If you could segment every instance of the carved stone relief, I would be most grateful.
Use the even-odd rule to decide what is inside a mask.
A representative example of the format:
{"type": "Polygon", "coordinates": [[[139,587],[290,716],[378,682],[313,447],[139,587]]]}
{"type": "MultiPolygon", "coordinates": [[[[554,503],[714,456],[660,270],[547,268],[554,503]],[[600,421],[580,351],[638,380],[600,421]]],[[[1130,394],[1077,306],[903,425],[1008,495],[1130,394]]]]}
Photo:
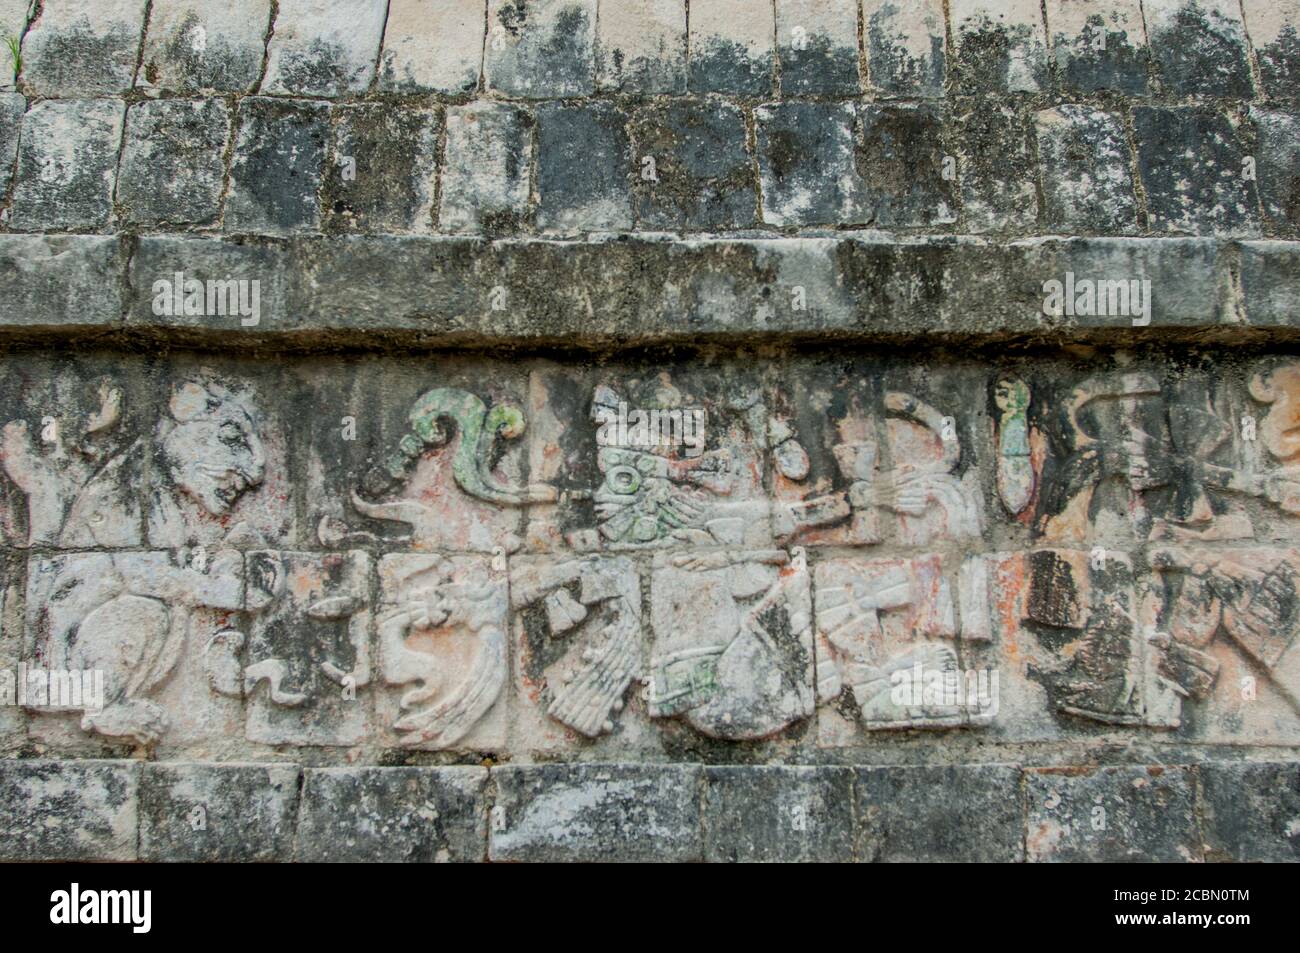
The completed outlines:
{"type": "Polygon", "coordinates": [[[286,478],[290,459],[324,467],[329,445],[316,427],[303,447],[266,406],[267,384],[188,364],[150,389],[89,369],[50,378],[49,396],[65,412],[39,416],[35,398],[15,402],[0,435],[8,545],[26,552],[24,662],[37,667],[105,672],[104,707],[60,716],[89,739],[209,750],[238,731],[252,746],[382,746],[429,751],[572,750],[605,743],[653,748],[668,719],[705,738],[736,742],[812,735],[821,746],[855,746],[880,731],[973,730],[1018,740],[1153,728],[1203,740],[1300,738],[1300,611],[1296,607],[1300,502],[1300,362],[1270,357],[1227,379],[1154,367],[877,372],[867,365],[824,363],[786,384],[769,366],[569,369],[538,362],[523,388],[410,387],[397,432],[376,413],[356,418],[373,432],[333,482],[312,482],[329,499],[295,502],[286,478]],[[309,513],[310,539],[295,541],[298,512],[309,513]]]}

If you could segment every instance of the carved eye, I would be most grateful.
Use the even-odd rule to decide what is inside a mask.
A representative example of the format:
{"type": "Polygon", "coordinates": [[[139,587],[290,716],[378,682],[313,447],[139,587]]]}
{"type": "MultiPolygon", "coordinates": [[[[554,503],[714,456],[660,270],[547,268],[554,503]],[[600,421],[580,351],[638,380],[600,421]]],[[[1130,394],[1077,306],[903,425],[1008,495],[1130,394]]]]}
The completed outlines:
{"type": "Polygon", "coordinates": [[[238,425],[232,422],[227,422],[222,424],[218,432],[219,440],[229,446],[240,446],[244,444],[244,436],[243,432],[238,425]]]}
{"type": "Polygon", "coordinates": [[[639,488],[641,483],[641,475],[635,468],[628,466],[617,466],[609,469],[607,473],[607,481],[610,487],[614,492],[624,495],[634,494],[639,488]]]}

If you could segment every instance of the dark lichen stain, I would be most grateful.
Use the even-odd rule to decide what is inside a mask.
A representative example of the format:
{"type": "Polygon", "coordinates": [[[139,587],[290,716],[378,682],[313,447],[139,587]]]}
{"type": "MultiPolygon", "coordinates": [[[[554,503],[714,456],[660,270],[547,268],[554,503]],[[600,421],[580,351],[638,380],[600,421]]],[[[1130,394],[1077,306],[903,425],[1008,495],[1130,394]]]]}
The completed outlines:
{"type": "Polygon", "coordinates": [[[1171,27],[1153,37],[1151,47],[1160,67],[1161,81],[1168,91],[1184,95],[1251,96],[1251,85],[1245,48],[1232,25],[1213,10],[1208,15],[1197,3],[1193,2],[1179,10],[1171,27]]]}

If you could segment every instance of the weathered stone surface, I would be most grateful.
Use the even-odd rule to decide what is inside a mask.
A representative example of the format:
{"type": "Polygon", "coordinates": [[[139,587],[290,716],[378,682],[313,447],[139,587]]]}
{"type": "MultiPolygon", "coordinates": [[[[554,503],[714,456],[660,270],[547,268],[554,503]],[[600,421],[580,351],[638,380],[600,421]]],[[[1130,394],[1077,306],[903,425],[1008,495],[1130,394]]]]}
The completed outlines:
{"type": "Polygon", "coordinates": [[[942,140],[943,124],[940,114],[930,106],[883,106],[867,105],[861,107],[860,118],[863,140],[857,159],[858,171],[866,185],[865,202],[871,224],[879,228],[929,226],[943,228],[956,222],[956,183],[944,174],[945,147],[942,140]]]}
{"type": "Polygon", "coordinates": [[[758,107],[754,112],[765,221],[776,226],[793,226],[860,222],[866,219],[865,186],[855,160],[856,113],[851,104],[790,102],[758,107]]]}
{"type": "Polygon", "coordinates": [[[105,0],[91,4],[70,0],[52,0],[42,5],[40,16],[31,24],[23,42],[23,80],[40,96],[77,96],[109,94],[126,91],[132,86],[142,39],[146,3],[141,0],[105,0]]]}
{"type": "Polygon", "coordinates": [[[1130,169],[1128,143],[1120,117],[1102,110],[1069,104],[1038,112],[1035,119],[1040,160],[1042,164],[1045,223],[1049,228],[1088,233],[1133,230],[1137,223],[1137,207],[1130,169]]]}
{"type": "Polygon", "coordinates": [[[810,95],[847,95],[859,92],[857,26],[857,0],[778,0],[776,8],[777,54],[779,59],[782,91],[785,96],[810,95]]]}
{"type": "Polygon", "coordinates": [[[270,0],[240,0],[215,5],[199,0],[156,0],[152,3],[137,87],[192,91],[208,90],[245,93],[253,90],[261,76],[271,9],[270,0]]]}
{"type": "Polygon", "coordinates": [[[1146,195],[1151,228],[1160,231],[1199,234],[1251,234],[1258,231],[1258,200],[1255,182],[1235,133],[1225,116],[1219,112],[1195,107],[1178,108],[1140,107],[1133,112],[1139,172],[1146,195]]]}
{"type": "Polygon", "coordinates": [[[1241,271],[1244,294],[1243,308],[1246,321],[1253,325],[1283,327],[1291,326],[1300,307],[1300,291],[1292,280],[1300,263],[1300,247],[1293,242],[1241,242],[1241,271]]]}
{"type": "Polygon", "coordinates": [[[596,81],[599,89],[634,94],[681,93],[686,91],[687,72],[686,59],[687,29],[685,4],[676,0],[601,0],[596,45],[596,81]]]}
{"type": "Polygon", "coordinates": [[[594,89],[595,67],[596,0],[488,0],[488,31],[484,57],[484,74],[489,88],[508,96],[522,98],[546,98],[590,95],[594,89]]]}
{"type": "Polygon", "coordinates": [[[903,4],[896,0],[861,0],[870,86],[887,94],[902,96],[912,95],[935,97],[943,95],[946,64],[946,26],[942,0],[921,0],[903,4]]]}
{"type": "Polygon", "coordinates": [[[1108,767],[1089,769],[1039,769],[1026,771],[1024,780],[1027,816],[1026,859],[1037,862],[1108,862],[1131,861],[1179,862],[1199,861],[1202,854],[1200,826],[1194,803],[1194,774],[1188,767],[1108,767]]]}
{"type": "Polygon", "coordinates": [[[477,87],[483,60],[484,6],[482,0],[390,0],[379,67],[379,88],[398,92],[436,92],[454,95],[471,92],[477,87]]]}
{"type": "Polygon", "coordinates": [[[26,109],[26,101],[23,96],[12,93],[0,93],[0,197],[7,197],[18,149],[20,129],[23,115],[26,109]]]}
{"type": "MultiPolygon", "coordinates": [[[[27,25],[30,11],[30,0],[0,0],[0,34],[15,37],[21,37],[27,25]]],[[[12,85],[12,76],[5,76],[3,86],[12,85]]]]}
{"type": "Polygon", "coordinates": [[[744,116],[739,108],[724,102],[671,101],[642,107],[633,114],[631,130],[638,166],[636,185],[638,224],[645,229],[689,228],[742,228],[754,224],[757,213],[754,174],[747,148],[744,116]]]}
{"type": "Polygon", "coordinates": [[[1243,0],[1242,5],[1246,27],[1258,64],[1265,93],[1271,97],[1294,100],[1300,97],[1300,6],[1295,0],[1243,0]]]}
{"type": "Polygon", "coordinates": [[[223,157],[230,134],[230,115],[223,101],[216,99],[198,100],[166,100],[134,104],[127,112],[125,140],[118,179],[117,199],[125,222],[149,225],[213,225],[219,217],[224,177],[223,157]]]}
{"type": "Polygon", "coordinates": [[[702,768],[690,765],[579,765],[505,766],[492,771],[497,790],[489,828],[489,858],[493,861],[694,861],[702,859],[701,802],[704,780],[702,768]]]}
{"type": "Polygon", "coordinates": [[[44,101],[33,106],[24,117],[15,181],[11,227],[27,231],[78,229],[104,229],[110,222],[118,152],[122,138],[124,107],[120,101],[106,100],[44,101]]]}
{"type": "Polygon", "coordinates": [[[1084,94],[1107,91],[1138,95],[1146,91],[1149,58],[1142,9],[1139,0],[1112,0],[1101,6],[1070,0],[1046,0],[1046,11],[1059,83],[1066,92],[1084,94]]]}
{"type": "Polygon", "coordinates": [[[248,97],[240,102],[234,153],[223,221],[226,232],[276,235],[318,229],[321,218],[319,195],[329,140],[328,107],[318,102],[248,97]]]}
{"type": "Polygon", "coordinates": [[[858,861],[908,862],[1009,862],[1023,860],[1023,832],[1022,809],[1016,793],[1020,772],[1016,767],[1000,765],[970,765],[949,767],[880,767],[855,770],[856,844],[858,861]]]}
{"type": "Polygon", "coordinates": [[[1204,827],[1206,859],[1211,861],[1260,862],[1294,862],[1300,855],[1300,833],[1295,820],[1300,813],[1300,768],[1290,762],[1204,764],[1198,768],[1201,795],[1204,805],[1204,827]]]}
{"type": "Polygon", "coordinates": [[[630,230],[633,224],[631,185],[633,166],[626,114],[611,103],[595,102],[587,104],[548,103],[540,107],[537,114],[537,188],[538,198],[537,223],[540,229],[561,231],[630,230]]]}
{"type": "Polygon", "coordinates": [[[956,155],[940,174],[960,180],[965,230],[975,233],[1030,230],[1036,225],[1038,215],[1037,174],[1030,147],[1029,124],[1024,114],[1014,107],[976,101],[954,117],[954,138],[959,145],[961,160],[956,155]]]}
{"type": "Polygon", "coordinates": [[[131,281],[140,292],[127,322],[147,326],[189,327],[209,332],[224,329],[248,335],[255,328],[288,330],[290,312],[284,246],[277,242],[237,242],[195,237],[155,235],[142,237],[132,258],[131,281]],[[195,280],[205,291],[201,308],[175,308],[175,288],[177,272],[183,281],[195,280]],[[206,291],[212,281],[246,282],[226,298],[224,308],[207,309],[206,291]],[[253,314],[251,295],[256,280],[258,310],[253,314]],[[244,291],[241,310],[240,287],[244,291]]]}
{"type": "Polygon", "coordinates": [[[773,6],[768,0],[721,0],[713,3],[698,5],[689,18],[689,88],[695,94],[711,93],[747,97],[768,97],[773,91],[775,60],[773,6]]]}
{"type": "Polygon", "coordinates": [[[509,233],[522,227],[528,215],[534,120],[527,112],[508,103],[485,103],[449,108],[446,115],[446,159],[442,178],[440,224],[443,230],[457,232],[509,233]]]}
{"type": "Polygon", "coordinates": [[[1036,0],[1004,0],[998,3],[987,0],[949,0],[950,24],[953,40],[952,67],[957,83],[972,91],[1037,92],[1047,86],[1047,52],[1041,8],[1036,0]]]}
{"type": "Polygon", "coordinates": [[[137,823],[137,794],[140,764],[116,761],[66,761],[0,760],[0,802],[5,808],[0,814],[0,857],[7,861],[130,861],[136,859],[137,823]]]}
{"type": "Polygon", "coordinates": [[[295,765],[182,764],[144,764],[139,786],[140,858],[145,861],[220,862],[284,861],[292,857],[294,829],[297,821],[299,768],[295,765]]]}
{"type": "MultiPolygon", "coordinates": [[[[179,270],[209,278],[261,279],[261,321],[248,326],[238,314],[155,314],[150,294],[137,295],[127,322],[142,327],[192,327],[210,340],[319,339],[362,341],[379,330],[459,346],[487,342],[553,342],[577,333],[594,343],[642,343],[707,339],[730,341],[756,331],[787,340],[819,332],[864,341],[883,335],[933,333],[965,337],[984,334],[1079,335],[1133,325],[1132,315],[1089,310],[1068,314],[1048,306],[1044,281],[1076,278],[1151,281],[1151,327],[1188,329],[1237,325],[1242,309],[1263,326],[1289,320],[1285,303],[1298,293],[1294,271],[1287,271],[1293,243],[1245,243],[1243,247],[1263,249],[1259,269],[1243,279],[1240,302],[1229,277],[1230,248],[1212,238],[1029,238],[1005,244],[924,236],[901,241],[859,233],[842,237],[754,239],[700,238],[685,242],[650,236],[574,241],[398,236],[359,236],[265,241],[143,236],[131,280],[143,291],[179,270]],[[803,309],[792,292],[803,287],[803,309]]],[[[35,301],[44,286],[35,267],[12,276],[15,288],[28,287],[35,301]]],[[[44,239],[14,240],[14,255],[46,254],[44,239]]],[[[116,244],[108,240],[83,246],[112,250],[116,244]]],[[[23,312],[15,308],[10,328],[23,312]]]]}
{"type": "Polygon", "coordinates": [[[385,690],[377,707],[385,729],[382,739],[384,745],[413,750],[491,750],[505,745],[505,690],[508,679],[508,599],[506,574],[485,557],[412,554],[389,554],[379,561],[380,601],[377,623],[379,646],[378,673],[385,690]]]}
{"type": "Polygon", "coordinates": [[[262,93],[319,96],[333,96],[364,92],[373,82],[387,8],[387,0],[282,0],[278,3],[273,32],[267,47],[266,71],[261,88],[262,93]]]}
{"type": "Polygon", "coordinates": [[[120,320],[122,303],[118,276],[125,262],[120,243],[115,238],[96,236],[38,236],[0,235],[0,314],[7,325],[104,327],[120,320]]]}
{"type": "Polygon", "coordinates": [[[485,858],[487,814],[483,793],[488,771],[478,767],[415,768],[350,767],[306,769],[295,855],[297,860],[307,862],[471,862],[485,858]]]}
{"type": "Polygon", "coordinates": [[[396,108],[383,102],[340,105],[334,109],[332,139],[321,194],[324,231],[341,232],[427,233],[432,231],[442,114],[434,108],[396,108]]]}
{"type": "Polygon", "coordinates": [[[1256,130],[1257,142],[1255,159],[1259,193],[1265,214],[1272,224],[1285,234],[1293,235],[1300,231],[1300,117],[1286,113],[1253,108],[1249,114],[1256,130]]]}
{"type": "Polygon", "coordinates": [[[1144,0],[1143,9],[1150,41],[1150,49],[1161,87],[1175,95],[1199,95],[1249,97],[1252,91],[1246,36],[1241,16],[1241,5],[1231,0],[1144,0]]]}
{"type": "Polygon", "coordinates": [[[853,859],[853,806],[851,769],[832,767],[770,767],[712,767],[707,769],[704,820],[706,861],[715,862],[843,862],[853,859]]]}

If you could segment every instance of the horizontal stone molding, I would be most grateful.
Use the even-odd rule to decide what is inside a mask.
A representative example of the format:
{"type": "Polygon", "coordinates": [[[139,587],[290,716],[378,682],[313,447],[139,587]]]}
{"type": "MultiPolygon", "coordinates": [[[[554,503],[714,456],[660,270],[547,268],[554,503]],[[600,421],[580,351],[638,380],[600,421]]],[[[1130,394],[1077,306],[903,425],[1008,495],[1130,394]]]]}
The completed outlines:
{"type": "Polygon", "coordinates": [[[910,239],[866,234],[817,237],[683,239],[624,235],[586,241],[377,236],[274,239],[173,236],[0,236],[0,336],[12,342],[111,334],[115,340],[261,348],[564,346],[602,349],[662,343],[807,340],[1064,341],[1291,340],[1300,314],[1300,243],[1280,241],[1225,242],[1208,238],[1041,238],[1009,243],[943,237],[910,239]],[[1072,302],[1048,314],[1051,280],[1080,295],[1087,283],[1101,293],[1101,312],[1110,286],[1149,283],[1150,315],[1070,313],[1072,302]],[[256,283],[258,314],[238,314],[238,287],[220,288],[222,314],[210,303],[212,284],[256,283]],[[187,314],[188,280],[199,290],[191,309],[213,313],[187,314]]]}
{"type": "Polygon", "coordinates": [[[1300,843],[1293,821],[1300,799],[1300,766],[1294,762],[1214,761],[1191,765],[1040,766],[1013,764],[843,767],[664,764],[561,764],[478,767],[375,767],[305,768],[291,764],[155,763],[151,762],[0,760],[0,860],[301,861],[463,862],[644,861],[1020,862],[1099,861],[1297,861],[1300,843]]]}

